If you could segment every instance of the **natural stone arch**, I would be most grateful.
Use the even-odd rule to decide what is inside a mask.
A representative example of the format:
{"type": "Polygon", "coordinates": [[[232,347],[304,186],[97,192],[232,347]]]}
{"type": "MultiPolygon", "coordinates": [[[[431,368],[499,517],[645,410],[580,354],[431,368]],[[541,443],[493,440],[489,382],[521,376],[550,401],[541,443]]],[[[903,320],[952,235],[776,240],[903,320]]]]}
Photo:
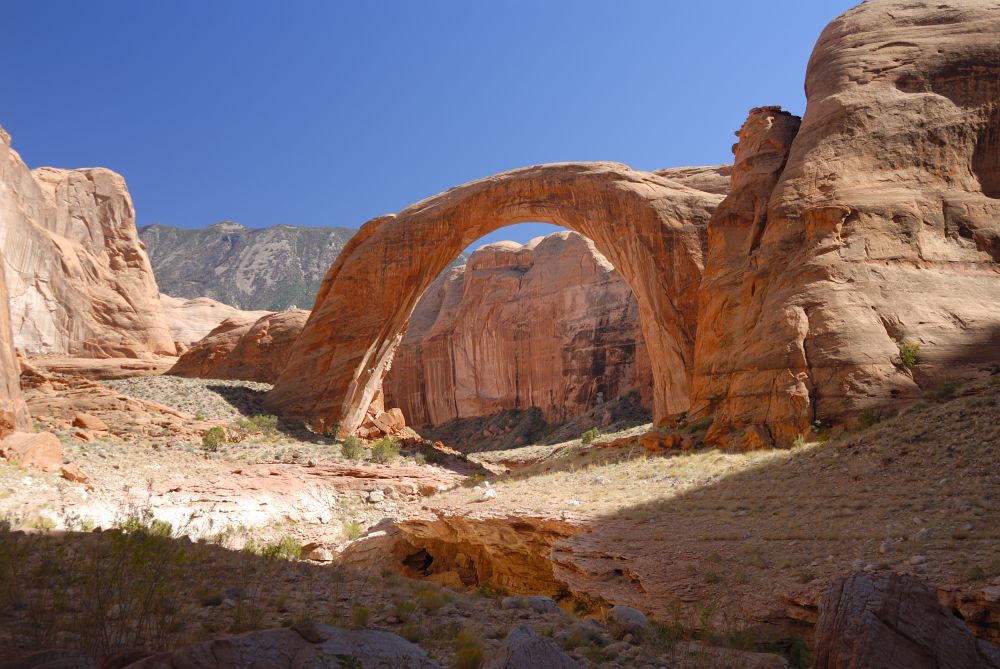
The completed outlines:
{"type": "Polygon", "coordinates": [[[359,426],[384,377],[415,304],[431,282],[465,248],[482,236],[504,226],[526,222],[548,222],[582,233],[613,263],[636,295],[654,377],[654,417],[658,422],[687,409],[697,311],[698,288],[703,267],[704,226],[722,196],[689,188],[679,180],[635,170],[616,162],[547,164],[519,169],[464,184],[390,215],[368,221],[350,241],[325,278],[308,322],[294,345],[288,363],[265,400],[268,408],[283,415],[304,418],[320,429],[341,421],[341,434],[351,433],[359,426]]]}

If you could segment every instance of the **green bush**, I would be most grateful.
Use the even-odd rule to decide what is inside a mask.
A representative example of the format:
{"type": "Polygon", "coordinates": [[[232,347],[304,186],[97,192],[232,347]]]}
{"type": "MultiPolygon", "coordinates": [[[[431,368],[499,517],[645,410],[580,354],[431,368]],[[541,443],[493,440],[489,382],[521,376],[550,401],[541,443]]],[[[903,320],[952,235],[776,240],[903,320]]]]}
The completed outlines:
{"type": "Polygon", "coordinates": [[[220,446],[226,442],[226,437],[225,432],[221,426],[214,426],[205,432],[202,438],[202,448],[207,451],[212,452],[218,451],[220,446]]]}
{"type": "Polygon", "coordinates": [[[256,415],[249,418],[240,420],[240,426],[248,432],[259,432],[266,436],[273,436],[277,434],[278,417],[274,415],[256,415]]]}
{"type": "Polygon", "coordinates": [[[920,345],[912,342],[897,342],[900,358],[904,366],[908,367],[912,367],[916,365],[918,361],[918,353],[920,349],[920,345]]]}
{"type": "Polygon", "coordinates": [[[400,453],[399,441],[394,437],[387,436],[379,440],[372,445],[371,452],[371,460],[380,464],[386,464],[390,463],[399,457],[400,453]]]}
{"type": "Polygon", "coordinates": [[[600,434],[599,430],[595,427],[594,427],[587,430],[581,435],[580,439],[583,444],[589,444],[593,442],[600,434]]]}
{"type": "Polygon", "coordinates": [[[347,539],[352,541],[361,537],[364,533],[364,529],[361,523],[353,519],[352,521],[343,523],[344,533],[347,539]]]}
{"type": "Polygon", "coordinates": [[[364,451],[364,446],[358,437],[351,435],[344,439],[343,443],[341,445],[341,453],[344,458],[350,460],[358,460],[362,455],[364,451]]]}
{"type": "Polygon", "coordinates": [[[249,540],[244,547],[244,551],[252,554],[271,559],[289,561],[296,560],[300,558],[302,547],[302,543],[293,537],[286,535],[276,542],[270,543],[262,543],[254,539],[249,540]]]}

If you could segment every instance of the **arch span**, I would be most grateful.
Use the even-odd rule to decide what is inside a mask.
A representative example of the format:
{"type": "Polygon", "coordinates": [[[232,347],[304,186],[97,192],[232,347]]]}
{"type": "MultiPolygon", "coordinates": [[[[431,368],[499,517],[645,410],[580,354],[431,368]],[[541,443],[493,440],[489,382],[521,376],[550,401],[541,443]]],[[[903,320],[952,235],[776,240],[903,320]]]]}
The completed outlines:
{"type": "Polygon", "coordinates": [[[654,415],[657,421],[687,409],[697,311],[698,290],[703,267],[705,225],[723,195],[700,191],[662,175],[637,171],[616,162],[546,164],[518,169],[462,185],[389,215],[370,220],[353,237],[325,277],[311,315],[265,404],[278,414],[303,418],[321,429],[341,420],[341,433],[351,433],[359,426],[383,378],[415,304],[433,279],[465,248],[480,237],[503,226],[530,221],[554,223],[586,235],[615,266],[636,295],[654,378],[654,415]]]}

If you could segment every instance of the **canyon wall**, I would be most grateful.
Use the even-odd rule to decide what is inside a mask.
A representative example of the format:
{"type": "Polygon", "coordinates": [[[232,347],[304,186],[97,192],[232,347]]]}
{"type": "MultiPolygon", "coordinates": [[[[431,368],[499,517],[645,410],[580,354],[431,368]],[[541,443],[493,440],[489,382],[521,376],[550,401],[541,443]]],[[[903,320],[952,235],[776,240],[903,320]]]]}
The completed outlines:
{"type": "MultiPolygon", "coordinates": [[[[4,273],[0,270],[0,440],[15,431],[27,431],[30,427],[30,419],[27,408],[22,396],[19,382],[20,368],[15,352],[8,307],[8,295],[4,273]]],[[[0,267],[4,262],[4,255],[0,250],[0,267]]]]}
{"type": "Polygon", "coordinates": [[[508,242],[489,244],[472,253],[465,266],[451,270],[434,281],[418,302],[384,383],[387,405],[400,407],[411,425],[437,425],[452,419],[487,415],[504,409],[540,407],[549,422],[560,422],[635,390],[642,395],[645,406],[650,406],[652,385],[650,365],[640,331],[638,303],[625,281],[588,239],[569,231],[538,238],[524,245],[508,242]]]}
{"type": "Polygon", "coordinates": [[[833,21],[821,35],[809,64],[806,83],[808,104],[802,123],[774,109],[755,110],[740,134],[732,193],[708,224],[709,252],[702,286],[692,391],[692,412],[716,417],[709,438],[748,447],[790,444],[797,435],[852,423],[861,410],[890,411],[953,377],[973,376],[1000,360],[1000,111],[1000,2],[984,0],[947,4],[870,0],[833,21]],[[900,345],[919,345],[916,364],[901,357],[900,345]]]}
{"type": "Polygon", "coordinates": [[[11,146],[9,135],[0,130],[0,245],[5,255],[4,271],[9,295],[9,306],[15,346],[28,354],[52,353],[98,357],[137,357],[152,354],[174,354],[174,347],[160,303],[152,270],[136,231],[133,205],[122,176],[102,168],[71,170],[43,168],[30,171],[11,146]]]}

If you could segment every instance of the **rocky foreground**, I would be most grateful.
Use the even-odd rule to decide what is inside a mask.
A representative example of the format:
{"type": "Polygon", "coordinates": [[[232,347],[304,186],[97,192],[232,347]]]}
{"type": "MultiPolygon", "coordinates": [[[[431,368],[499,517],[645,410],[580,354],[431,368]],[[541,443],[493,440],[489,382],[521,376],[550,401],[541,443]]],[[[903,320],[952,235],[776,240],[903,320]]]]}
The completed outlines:
{"type": "MultiPolygon", "coordinates": [[[[507,635],[523,622],[582,666],[682,666],[694,656],[705,666],[785,666],[786,660],[744,654],[751,648],[796,657],[812,648],[824,593],[846,574],[905,575],[925,584],[983,640],[1000,641],[1000,518],[997,507],[1000,384],[990,383],[948,389],[900,417],[874,416],[866,430],[784,451],[726,452],[703,447],[706,424],[692,424],[678,449],[648,433],[648,426],[561,443],[461,455],[414,441],[387,453],[256,419],[263,386],[162,376],[136,377],[99,383],[51,374],[56,393],[27,384],[27,404],[86,480],[9,465],[0,467],[0,513],[14,523],[4,545],[21,547],[39,569],[59,555],[111,549],[118,528],[157,526],[180,557],[170,589],[178,607],[158,647],[176,648],[227,632],[319,622],[350,628],[376,628],[410,638],[434,660],[454,667],[467,639],[487,656],[498,654],[507,635]],[[611,605],[636,607],[650,616],[646,636],[616,632],[611,605]],[[146,408],[149,422],[115,413],[123,397],[146,408]],[[208,446],[199,433],[222,425],[228,438],[208,446]],[[88,383],[87,404],[73,394],[72,384],[88,383]],[[79,408],[90,410],[84,427],[79,408]]],[[[26,650],[37,644],[28,621],[55,614],[43,598],[26,609],[8,608],[0,639],[26,650]]],[[[52,632],[71,640],[72,608],[52,632]]],[[[30,601],[34,580],[23,576],[14,592],[30,601]]]]}

